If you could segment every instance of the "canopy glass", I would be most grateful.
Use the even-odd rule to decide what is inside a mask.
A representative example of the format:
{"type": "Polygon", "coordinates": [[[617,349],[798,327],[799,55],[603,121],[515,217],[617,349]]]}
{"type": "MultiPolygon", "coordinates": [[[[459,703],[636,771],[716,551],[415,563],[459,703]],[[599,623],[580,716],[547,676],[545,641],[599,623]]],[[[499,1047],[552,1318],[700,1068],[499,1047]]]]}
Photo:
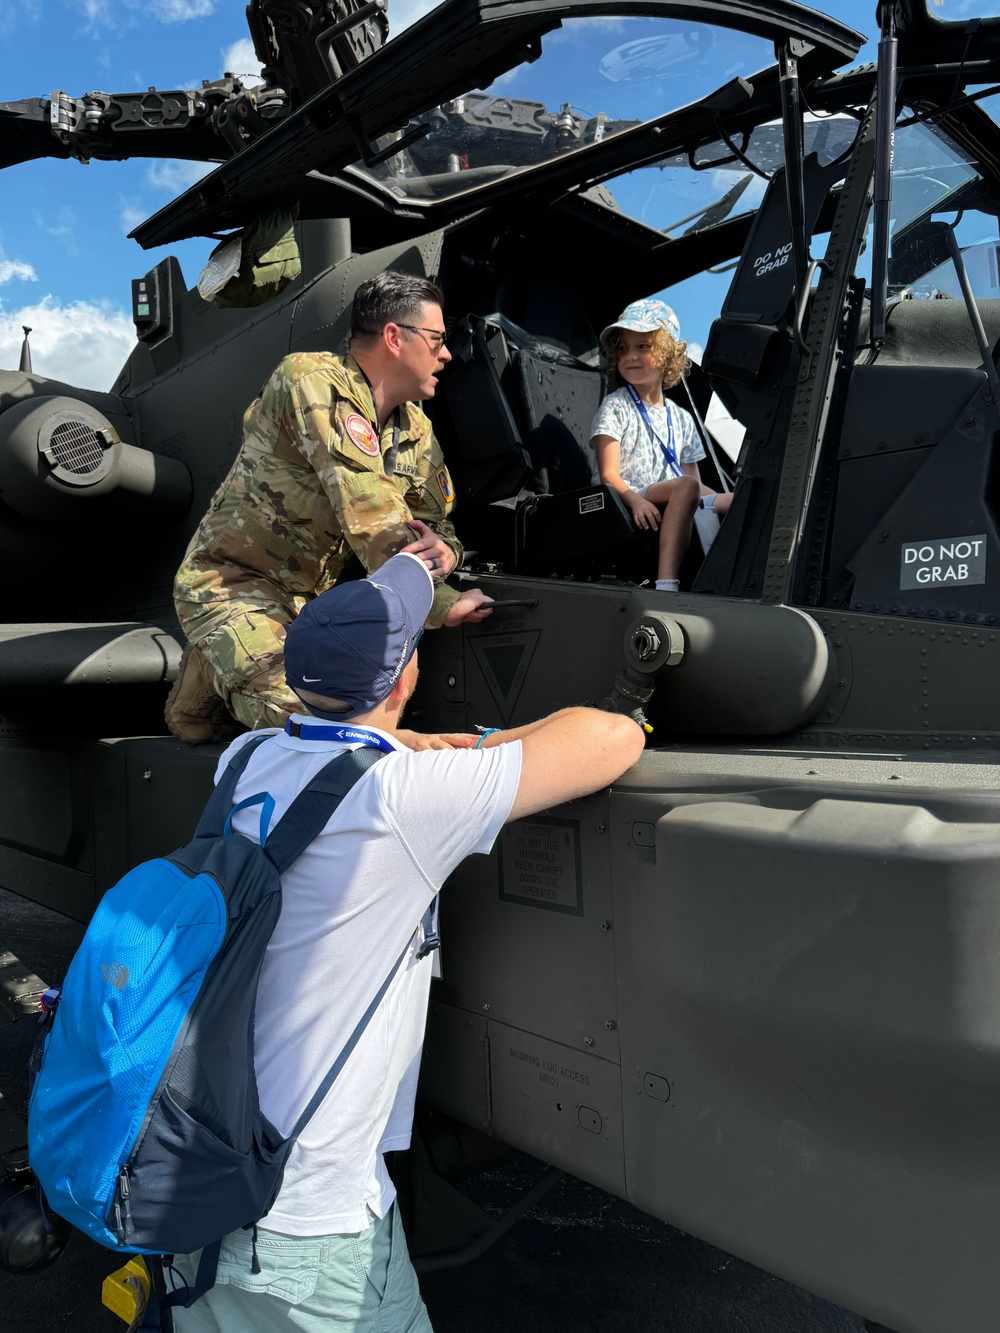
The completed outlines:
{"type": "Polygon", "coordinates": [[[746,33],[680,20],[617,16],[569,18],[561,28],[543,37],[541,58],[503,74],[483,92],[473,90],[411,121],[406,130],[426,125],[424,138],[377,166],[352,168],[398,198],[429,201],[457,196],[485,182],[564,155],[700,99],[737,76],[747,78],[775,62],[771,43],[746,33]]]}

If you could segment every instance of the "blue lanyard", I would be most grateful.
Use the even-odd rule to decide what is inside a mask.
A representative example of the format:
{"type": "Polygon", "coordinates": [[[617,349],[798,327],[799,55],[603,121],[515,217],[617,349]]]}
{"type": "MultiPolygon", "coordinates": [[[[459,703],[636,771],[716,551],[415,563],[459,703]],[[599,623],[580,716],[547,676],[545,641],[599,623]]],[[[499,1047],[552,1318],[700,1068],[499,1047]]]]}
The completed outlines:
{"type": "Polygon", "coordinates": [[[395,753],[395,747],[385,738],[366,728],[346,725],[325,723],[298,723],[288,718],[284,730],[291,736],[307,740],[322,740],[345,744],[358,744],[387,753],[395,753]]]}
{"type": "Polygon", "coordinates": [[[679,464],[673,445],[674,432],[672,415],[668,407],[664,405],[668,431],[668,440],[665,444],[652,425],[646,406],[633,385],[627,383],[626,387],[634,405],[640,414],[652,439],[658,444],[664,455],[670,468],[676,476],[682,476],[683,472],[679,464]]]}

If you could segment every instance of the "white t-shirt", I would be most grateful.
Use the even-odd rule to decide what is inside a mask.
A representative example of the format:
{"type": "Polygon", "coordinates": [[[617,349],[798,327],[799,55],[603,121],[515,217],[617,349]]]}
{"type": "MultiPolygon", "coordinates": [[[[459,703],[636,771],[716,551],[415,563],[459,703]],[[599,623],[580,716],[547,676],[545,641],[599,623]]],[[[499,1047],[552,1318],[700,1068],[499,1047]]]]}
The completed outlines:
{"type": "MultiPolygon", "coordinates": [[[[621,455],[619,474],[631,489],[642,495],[649,486],[675,477],[660,446],[652,437],[641,415],[634,405],[627,388],[623,386],[609,394],[602,402],[592,423],[591,440],[598,435],[605,435],[620,441],[621,455]]],[[[667,398],[663,407],[646,406],[651,424],[664,443],[671,443],[679,464],[696,463],[706,456],[692,415],[667,398]]],[[[599,474],[595,470],[594,481],[599,482],[599,474]]]]}
{"type": "MultiPolygon", "coordinates": [[[[411,949],[333,1087],[292,1149],[276,1203],[262,1223],[269,1230],[300,1236],[352,1233],[367,1227],[366,1208],[383,1217],[396,1195],[381,1154],[409,1146],[433,955],[418,961],[421,919],[445,878],[469,853],[488,853],[512,807],[520,775],[521,743],[513,742],[485,750],[414,752],[402,746],[380,760],[344,798],[331,824],[283,876],[283,907],[262,964],[255,1019],[255,1064],[262,1112],[282,1134],[288,1134],[408,942],[411,949]]],[[[235,802],[265,790],[275,799],[272,827],[311,778],[346,746],[327,740],[302,740],[277,731],[253,753],[235,791],[235,802]]],[[[256,842],[259,838],[260,804],[235,814],[232,827],[256,842]]],[[[259,731],[238,738],[220,759],[217,781],[228,759],[259,731]]],[[[320,719],[299,717],[299,722],[322,726],[320,719]]]]}

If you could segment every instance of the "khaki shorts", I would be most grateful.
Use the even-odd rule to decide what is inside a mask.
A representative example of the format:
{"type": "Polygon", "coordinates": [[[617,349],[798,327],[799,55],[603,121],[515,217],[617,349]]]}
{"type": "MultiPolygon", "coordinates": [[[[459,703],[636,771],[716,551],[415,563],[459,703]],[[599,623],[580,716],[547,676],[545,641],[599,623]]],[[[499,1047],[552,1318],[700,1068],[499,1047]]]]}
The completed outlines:
{"type": "MultiPolygon", "coordinates": [[[[257,1229],[257,1251],[262,1272],[252,1273],[251,1232],[238,1230],[223,1240],[215,1286],[188,1309],[176,1308],[173,1313],[175,1333],[271,1333],[275,1330],[298,1330],[314,1333],[433,1333],[409,1256],[398,1211],[395,1204],[381,1221],[371,1215],[368,1230],[357,1234],[299,1238],[257,1229]]],[[[174,1269],[189,1285],[193,1285],[200,1253],[175,1257],[174,1269]]]]}

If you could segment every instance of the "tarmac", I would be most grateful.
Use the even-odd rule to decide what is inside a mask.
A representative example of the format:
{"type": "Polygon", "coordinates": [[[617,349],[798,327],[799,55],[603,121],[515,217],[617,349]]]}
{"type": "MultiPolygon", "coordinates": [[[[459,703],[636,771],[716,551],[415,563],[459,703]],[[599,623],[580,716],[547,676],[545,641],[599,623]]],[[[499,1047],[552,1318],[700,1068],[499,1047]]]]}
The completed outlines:
{"type": "MultiPolygon", "coordinates": [[[[482,1257],[458,1269],[424,1275],[420,1284],[436,1333],[658,1333],[864,1333],[864,1320],[642,1213],[628,1204],[584,1182],[566,1178],[482,1257]]],[[[0,1333],[125,1333],[125,1324],[100,1304],[101,1279],[119,1265],[115,1258],[77,1232],[53,1268],[31,1278],[0,1273],[0,1333]]],[[[50,984],[58,984],[82,935],[83,926],[0,889],[0,945],[11,950],[50,984]]],[[[26,1060],[35,1036],[34,1022],[11,1024],[0,1018],[0,1085],[13,1109],[26,1110],[26,1060]]],[[[464,1187],[476,1202],[499,1217],[539,1175],[541,1164],[520,1158],[464,1187]]]]}

